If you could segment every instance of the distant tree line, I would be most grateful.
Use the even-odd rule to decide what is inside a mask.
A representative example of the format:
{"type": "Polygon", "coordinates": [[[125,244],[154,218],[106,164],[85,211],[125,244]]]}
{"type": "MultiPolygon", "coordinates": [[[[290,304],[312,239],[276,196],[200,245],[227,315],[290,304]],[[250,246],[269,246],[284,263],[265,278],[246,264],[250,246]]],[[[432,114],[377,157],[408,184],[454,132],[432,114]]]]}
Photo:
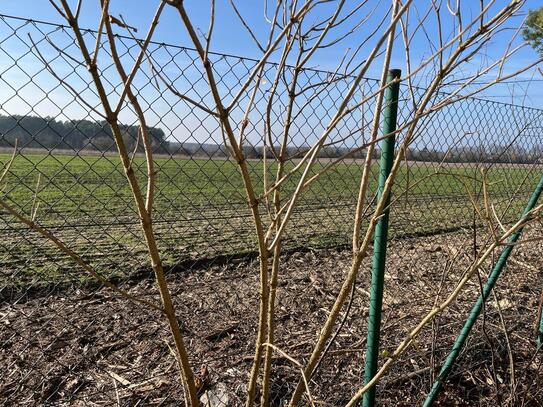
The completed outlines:
{"type": "MultiPolygon", "coordinates": [[[[111,151],[116,149],[110,126],[104,121],[76,120],[61,121],[51,117],[23,116],[19,115],[5,116],[0,115],[0,147],[7,147],[13,146],[17,138],[19,146],[23,147],[51,149],[111,151]]],[[[167,153],[170,144],[165,138],[164,130],[154,127],[148,129],[154,151],[167,153]]],[[[129,149],[134,149],[137,143],[138,133],[138,126],[123,126],[121,130],[123,134],[123,140],[129,149]]],[[[138,150],[144,150],[141,141],[138,150]]]]}
{"type": "MultiPolygon", "coordinates": [[[[543,158],[543,145],[526,148],[515,144],[511,146],[497,144],[481,145],[474,146],[458,146],[445,151],[426,147],[420,148],[410,148],[406,153],[406,159],[410,161],[431,162],[466,163],[533,163],[543,158]]],[[[170,152],[195,157],[228,157],[228,150],[224,145],[189,143],[172,143],[170,152]],[[177,151],[172,151],[175,145],[177,151]]],[[[329,147],[322,148],[317,157],[321,158],[336,158],[345,156],[349,158],[365,158],[365,150],[356,150],[343,147],[329,147]]],[[[245,156],[250,159],[262,159],[266,150],[267,159],[274,159],[274,153],[270,147],[265,149],[261,146],[254,146],[246,145],[244,148],[245,156]]],[[[310,147],[300,146],[288,146],[286,150],[286,156],[291,159],[300,158],[308,151],[310,147]]],[[[378,148],[374,154],[374,158],[379,158],[380,154],[378,148]]],[[[274,151],[278,152],[280,148],[276,147],[274,151]]]]}
{"type": "Polygon", "coordinates": [[[543,158],[543,145],[539,145],[528,147],[521,146],[515,143],[512,145],[504,145],[492,143],[490,144],[482,144],[474,146],[457,146],[445,151],[429,148],[409,149],[406,153],[407,160],[411,161],[434,162],[463,163],[512,163],[527,164],[539,161],[543,158]]]}
{"type": "MultiPolygon", "coordinates": [[[[182,143],[172,142],[170,145],[170,152],[174,154],[179,154],[197,157],[225,157],[229,156],[229,152],[226,146],[222,145],[202,143],[182,143]]],[[[364,151],[358,151],[344,147],[336,147],[324,146],[318,155],[319,158],[337,158],[348,154],[348,158],[361,158],[365,157],[364,151]]],[[[264,156],[264,152],[266,152],[266,157],[270,159],[274,159],[274,152],[279,155],[280,146],[275,146],[273,151],[269,146],[265,148],[262,146],[244,145],[242,148],[247,159],[262,159],[264,156]]],[[[310,148],[306,146],[288,146],[286,149],[286,156],[289,159],[301,158],[310,148]]]]}
{"type": "MultiPolygon", "coordinates": [[[[104,121],[76,120],[61,121],[51,117],[24,116],[20,115],[6,116],[0,115],[0,147],[12,147],[17,138],[19,146],[33,148],[75,150],[114,151],[116,148],[109,125],[104,121]]],[[[525,148],[516,143],[512,146],[495,144],[471,146],[458,146],[445,151],[426,147],[407,149],[406,158],[411,161],[467,163],[472,162],[486,163],[490,162],[507,163],[532,163],[540,159],[543,153],[543,144],[525,148]]],[[[149,132],[153,149],[156,153],[208,158],[224,158],[230,155],[225,145],[209,143],[187,142],[178,142],[166,140],[166,135],[162,129],[150,126],[149,132]]],[[[319,158],[336,158],[344,156],[351,158],[365,158],[365,150],[357,151],[346,147],[332,146],[324,146],[319,154],[319,158]]],[[[246,144],[243,148],[245,155],[248,159],[262,159],[265,153],[269,159],[275,158],[271,147],[255,146],[246,144]]],[[[137,126],[123,126],[123,139],[129,150],[133,150],[136,146],[139,131],[137,126]]],[[[286,150],[286,156],[291,159],[300,158],[310,149],[306,146],[288,146],[286,150]]],[[[138,151],[143,151],[142,143],[138,142],[138,151]]],[[[275,145],[274,150],[279,153],[280,147],[275,145]]],[[[375,157],[379,158],[379,150],[375,151],[375,157]]]]}

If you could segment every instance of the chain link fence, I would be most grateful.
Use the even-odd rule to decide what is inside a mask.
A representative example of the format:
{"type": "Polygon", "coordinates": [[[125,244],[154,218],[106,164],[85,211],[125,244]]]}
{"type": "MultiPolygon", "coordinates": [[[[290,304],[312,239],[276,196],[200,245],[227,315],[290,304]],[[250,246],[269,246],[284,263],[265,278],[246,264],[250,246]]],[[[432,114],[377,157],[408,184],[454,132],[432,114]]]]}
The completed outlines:
{"type": "MultiPolygon", "coordinates": [[[[175,95],[181,93],[212,109],[213,103],[194,49],[153,42],[148,50],[148,63],[133,81],[151,130],[157,177],[154,222],[161,254],[170,275],[180,316],[189,315],[183,328],[193,347],[194,366],[210,369],[218,397],[224,405],[241,405],[243,389],[236,380],[245,376],[249,366],[257,301],[256,245],[251,216],[235,161],[229,157],[217,120],[175,95]]],[[[136,210],[108,125],[100,116],[99,102],[69,27],[0,15],[0,163],[7,164],[17,139],[18,153],[2,192],[10,204],[25,214],[36,213],[36,221],[53,232],[106,277],[142,296],[156,297],[136,210]]],[[[44,239],[4,212],[0,213],[0,319],[2,323],[0,363],[0,402],[4,405],[171,405],[183,397],[167,338],[168,334],[151,310],[137,310],[98,285],[44,239]]],[[[473,207],[473,199],[481,203],[483,168],[494,210],[505,222],[516,220],[539,177],[543,143],[540,126],[543,110],[472,98],[451,105],[424,119],[392,191],[395,204],[391,213],[391,257],[406,279],[387,283],[401,292],[413,269],[435,259],[452,232],[474,232],[481,226],[473,207]],[[423,241],[428,250],[413,254],[412,247],[423,241]]],[[[302,334],[296,335],[308,312],[328,308],[332,290],[341,277],[333,273],[346,267],[350,256],[336,249],[350,246],[352,221],[364,156],[357,148],[369,139],[374,99],[341,122],[324,149],[315,170],[320,170],[339,157],[349,155],[305,192],[286,233],[285,245],[291,294],[280,297],[283,347],[305,349],[302,334]],[[309,277],[302,275],[302,267],[313,267],[309,277]],[[317,292],[307,293],[307,283],[317,292]]],[[[316,69],[304,69],[300,81],[307,103],[297,107],[288,154],[291,167],[314,142],[336,110],[352,79],[316,69]]],[[[262,193],[263,155],[280,140],[281,122],[288,100],[286,85],[292,72],[287,70],[272,112],[272,133],[269,142],[263,138],[267,91],[275,73],[276,65],[268,64],[255,103],[255,113],[246,130],[246,151],[252,176],[262,193]]],[[[230,99],[258,61],[235,56],[212,54],[212,62],[221,94],[230,99]]],[[[128,104],[121,111],[125,141],[133,152],[139,179],[145,180],[145,161],[137,140],[137,119],[128,104]]],[[[345,323],[355,340],[340,339],[336,351],[362,348],[364,296],[353,301],[355,312],[345,323]]],[[[101,50],[101,73],[113,97],[122,89],[106,45],[101,50]]],[[[130,66],[141,48],[137,40],[118,35],[117,46],[122,61],[130,66]]],[[[289,393],[285,360],[277,361],[277,381],[272,393],[277,406],[289,393]]],[[[399,121],[408,119],[413,108],[408,87],[401,87],[399,121]]],[[[360,378],[360,367],[343,372],[345,398],[360,378]]],[[[355,97],[358,101],[378,89],[378,81],[365,79],[355,97]]],[[[238,107],[233,120],[240,127],[243,112],[238,107]]],[[[85,30],[85,40],[95,42],[96,32],[85,30]]],[[[423,353],[413,363],[418,366],[431,356],[423,353]]],[[[375,191],[378,168],[374,168],[371,195],[375,191]]],[[[297,181],[293,177],[284,188],[291,191],[297,181]]],[[[310,331],[317,328],[322,315],[310,324],[310,331]]],[[[398,337],[384,335],[385,344],[398,337]]],[[[319,387],[315,393],[325,395],[328,390],[319,387]]],[[[273,164],[266,169],[274,175],[273,164]]]]}

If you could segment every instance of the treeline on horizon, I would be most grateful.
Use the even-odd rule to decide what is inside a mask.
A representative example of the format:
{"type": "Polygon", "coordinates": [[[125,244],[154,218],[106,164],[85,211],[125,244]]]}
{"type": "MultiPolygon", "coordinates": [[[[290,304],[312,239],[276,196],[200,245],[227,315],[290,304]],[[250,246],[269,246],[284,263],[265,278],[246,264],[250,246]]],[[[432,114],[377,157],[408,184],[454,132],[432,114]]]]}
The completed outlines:
{"type": "MultiPolygon", "coordinates": [[[[16,139],[20,147],[45,149],[111,151],[116,150],[112,132],[106,121],[74,120],[63,121],[48,117],[14,115],[10,116],[0,115],[0,147],[12,147],[16,139]]],[[[168,143],[165,139],[165,134],[162,129],[150,126],[149,131],[153,150],[167,153],[168,143]]],[[[123,140],[129,149],[135,149],[138,136],[138,126],[122,126],[123,140]]]]}
{"type": "MultiPolygon", "coordinates": [[[[88,150],[102,152],[117,151],[110,127],[105,121],[75,120],[62,121],[51,117],[26,116],[18,115],[8,116],[0,115],[0,147],[12,147],[16,139],[21,147],[49,150],[70,150],[81,151],[88,150]]],[[[533,146],[529,149],[516,144],[512,146],[504,146],[497,144],[483,144],[476,146],[457,146],[445,151],[424,147],[407,149],[406,159],[410,161],[464,163],[474,162],[483,163],[497,162],[502,163],[534,163],[543,156],[543,145],[533,146]]],[[[148,129],[151,139],[151,144],[154,152],[159,154],[178,155],[202,158],[223,158],[230,155],[226,146],[212,143],[185,142],[169,141],[164,131],[156,126],[148,129]]],[[[319,155],[320,158],[336,158],[344,156],[351,158],[365,158],[365,150],[359,151],[346,147],[324,146],[319,155]]],[[[137,143],[138,133],[138,126],[122,126],[123,139],[128,149],[133,151],[138,144],[138,151],[143,151],[142,143],[137,143]]],[[[250,159],[262,159],[265,151],[268,158],[274,159],[273,149],[260,146],[244,145],[245,156],[250,159]]],[[[309,150],[309,146],[288,146],[285,152],[289,158],[301,157],[309,150]]],[[[379,158],[378,149],[374,157],[379,158]]],[[[279,152],[279,147],[274,148],[279,152]]]]}

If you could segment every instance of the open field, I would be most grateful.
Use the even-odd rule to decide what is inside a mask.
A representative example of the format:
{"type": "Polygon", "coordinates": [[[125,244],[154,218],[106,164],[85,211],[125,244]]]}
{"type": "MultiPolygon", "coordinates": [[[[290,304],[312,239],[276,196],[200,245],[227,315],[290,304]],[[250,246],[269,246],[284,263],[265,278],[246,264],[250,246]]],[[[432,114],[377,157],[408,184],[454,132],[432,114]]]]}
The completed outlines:
{"type": "MultiPolygon", "coordinates": [[[[113,156],[80,156],[32,154],[17,156],[4,191],[14,205],[27,214],[31,211],[35,194],[39,204],[37,219],[107,275],[125,276],[147,268],[148,261],[141,239],[135,208],[119,160],[113,156]],[[40,183],[36,194],[39,173],[40,183]]],[[[170,157],[156,159],[157,175],[155,225],[166,265],[173,266],[221,256],[237,255],[255,251],[251,217],[246,204],[240,176],[232,160],[179,159],[170,157]]],[[[469,164],[438,167],[430,162],[403,166],[394,189],[394,198],[398,200],[392,212],[392,236],[428,234],[472,225],[473,211],[468,198],[467,188],[475,195],[481,192],[481,169],[469,164]]],[[[350,227],[361,170],[360,162],[342,163],[326,174],[306,191],[294,216],[287,237],[286,247],[328,247],[349,243],[350,227]]],[[[74,270],[70,261],[58,254],[54,248],[4,213],[0,215],[0,227],[3,237],[0,243],[0,287],[4,288],[3,296],[10,295],[8,288],[24,287],[86,281],[88,277],[74,270]]],[[[527,166],[495,166],[488,171],[488,191],[497,212],[505,214],[508,219],[516,218],[540,174],[527,166]]],[[[252,160],[249,164],[261,194],[263,163],[252,160]]],[[[144,180],[144,160],[135,158],[139,177],[144,180]]],[[[375,190],[378,167],[374,165],[371,193],[375,190]]],[[[292,191],[296,180],[295,176],[285,185],[286,191],[292,191]]],[[[10,155],[1,154],[0,162],[5,163],[10,155]]],[[[327,163],[321,161],[314,171],[322,169],[327,163]]],[[[269,167],[270,179],[274,168],[269,167]]]]}

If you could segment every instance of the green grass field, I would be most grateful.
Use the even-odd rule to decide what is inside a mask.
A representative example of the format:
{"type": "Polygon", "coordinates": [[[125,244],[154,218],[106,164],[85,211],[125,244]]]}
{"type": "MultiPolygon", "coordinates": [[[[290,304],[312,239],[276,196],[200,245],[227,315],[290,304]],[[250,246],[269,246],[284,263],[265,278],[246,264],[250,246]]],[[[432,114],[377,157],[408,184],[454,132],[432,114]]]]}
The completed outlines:
{"type": "MultiPolygon", "coordinates": [[[[148,264],[131,195],[119,160],[114,157],[51,155],[18,155],[5,184],[4,196],[22,212],[29,214],[36,194],[39,205],[37,219],[106,275],[124,275],[148,264]],[[40,186],[35,194],[39,174],[40,186]]],[[[172,158],[156,158],[157,177],[155,215],[155,228],[166,265],[174,265],[181,262],[254,251],[255,247],[251,218],[246,204],[241,178],[233,161],[172,158]]],[[[392,235],[430,233],[471,224],[473,213],[465,186],[477,193],[480,189],[481,172],[472,165],[448,165],[438,168],[433,164],[402,166],[394,188],[394,197],[399,199],[391,214],[392,235]]],[[[336,166],[305,192],[293,217],[287,236],[286,247],[310,246],[319,247],[348,243],[351,234],[350,227],[361,171],[361,163],[346,163],[336,166]]],[[[84,280],[88,277],[75,270],[70,260],[59,254],[51,245],[3,212],[0,225],[3,237],[0,246],[0,288],[7,285],[35,285],[84,280]]],[[[498,211],[505,211],[507,219],[515,219],[539,177],[538,171],[526,167],[496,166],[488,171],[488,191],[498,211]]],[[[249,162],[258,192],[262,192],[262,162],[249,162]]],[[[144,188],[144,160],[138,157],[135,162],[144,188]]],[[[285,184],[285,195],[292,191],[298,178],[294,177],[285,184]]],[[[370,190],[375,191],[378,167],[374,165],[370,190]]],[[[10,155],[0,155],[0,163],[6,163],[10,155]]],[[[320,171],[326,163],[319,163],[313,171],[320,171]]],[[[270,180],[275,168],[269,167],[270,180]]]]}

